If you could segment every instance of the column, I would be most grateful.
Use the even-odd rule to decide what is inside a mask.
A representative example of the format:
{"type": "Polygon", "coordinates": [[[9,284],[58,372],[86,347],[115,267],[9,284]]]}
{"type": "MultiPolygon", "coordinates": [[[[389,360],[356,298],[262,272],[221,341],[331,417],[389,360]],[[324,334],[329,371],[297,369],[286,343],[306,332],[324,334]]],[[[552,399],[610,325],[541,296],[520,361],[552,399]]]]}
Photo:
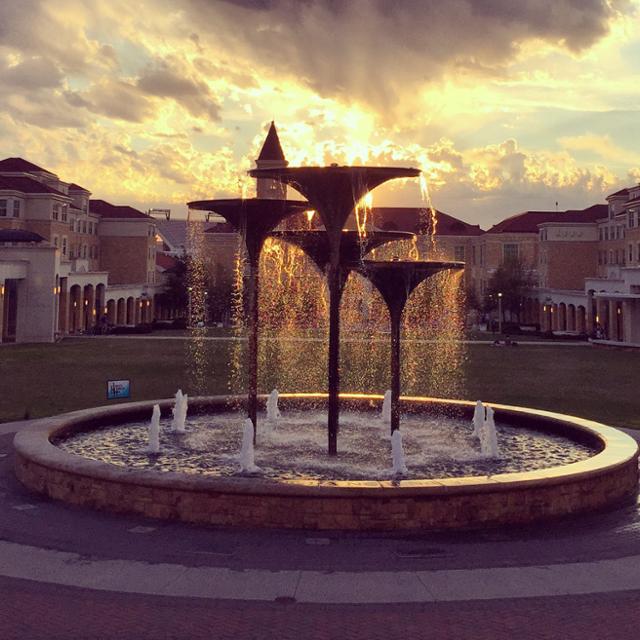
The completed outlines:
{"type": "Polygon", "coordinates": [[[141,309],[141,302],[142,302],[140,298],[135,298],[134,303],[134,325],[139,325],[141,322],[141,316],[142,318],[141,309]]]}
{"type": "Polygon", "coordinates": [[[596,321],[593,312],[593,294],[592,290],[587,292],[586,313],[586,324],[585,331],[590,334],[594,331],[596,321]]]}
{"type": "Polygon", "coordinates": [[[608,340],[617,340],[619,339],[617,327],[617,305],[615,301],[610,299],[608,302],[608,340]]]}
{"type": "Polygon", "coordinates": [[[596,298],[596,316],[595,320],[605,332],[606,335],[608,322],[608,318],[606,312],[606,306],[605,301],[601,298],[596,298]]]}
{"type": "Polygon", "coordinates": [[[4,311],[5,289],[5,281],[3,278],[0,282],[0,344],[3,340],[4,331],[5,315],[4,311]]]}
{"type": "Polygon", "coordinates": [[[69,297],[68,282],[67,278],[61,278],[60,281],[59,308],[59,313],[58,328],[61,334],[69,334],[69,297]]]}

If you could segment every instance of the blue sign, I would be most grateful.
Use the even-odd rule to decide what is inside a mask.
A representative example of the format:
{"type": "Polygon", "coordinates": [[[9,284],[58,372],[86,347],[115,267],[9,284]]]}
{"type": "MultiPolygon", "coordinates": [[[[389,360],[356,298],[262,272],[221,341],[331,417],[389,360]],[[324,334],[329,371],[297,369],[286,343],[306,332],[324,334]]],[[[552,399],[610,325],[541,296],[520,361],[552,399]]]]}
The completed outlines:
{"type": "Polygon", "coordinates": [[[111,400],[114,399],[123,399],[130,398],[130,380],[114,380],[110,381],[107,381],[107,399],[111,400]]]}

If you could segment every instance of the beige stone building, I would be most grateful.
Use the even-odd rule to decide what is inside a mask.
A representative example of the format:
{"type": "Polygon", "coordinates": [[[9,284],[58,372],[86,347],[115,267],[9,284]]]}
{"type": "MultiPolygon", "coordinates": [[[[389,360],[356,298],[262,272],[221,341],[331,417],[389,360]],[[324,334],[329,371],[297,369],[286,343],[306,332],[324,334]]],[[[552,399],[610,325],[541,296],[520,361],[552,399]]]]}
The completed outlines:
{"type": "Polygon", "coordinates": [[[0,161],[0,319],[0,334],[3,342],[53,341],[58,336],[93,331],[105,325],[135,325],[151,321],[154,316],[153,304],[160,287],[156,284],[155,225],[152,218],[129,207],[111,205],[103,201],[90,199],[90,191],[76,184],[62,181],[55,174],[21,158],[8,158],[0,161]]]}

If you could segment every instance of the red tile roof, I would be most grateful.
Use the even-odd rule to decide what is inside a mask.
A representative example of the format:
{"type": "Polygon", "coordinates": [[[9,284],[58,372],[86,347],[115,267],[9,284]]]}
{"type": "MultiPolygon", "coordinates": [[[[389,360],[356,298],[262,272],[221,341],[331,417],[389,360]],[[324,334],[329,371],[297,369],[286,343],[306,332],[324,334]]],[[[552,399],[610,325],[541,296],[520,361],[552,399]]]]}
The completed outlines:
{"type": "Polygon", "coordinates": [[[156,265],[166,271],[174,268],[178,265],[178,261],[173,257],[161,252],[156,252],[156,265]]]}
{"type": "Polygon", "coordinates": [[[63,196],[68,198],[67,194],[65,194],[35,179],[24,176],[0,176],[0,190],[13,190],[21,193],[36,194],[54,194],[63,196]]]}
{"type": "MultiPolygon", "coordinates": [[[[374,225],[380,229],[419,232],[425,223],[429,224],[429,210],[415,207],[374,207],[372,211],[374,225]]],[[[440,211],[436,211],[436,235],[469,236],[478,236],[485,232],[477,225],[472,225],[440,211]]]]}
{"type": "Polygon", "coordinates": [[[94,213],[106,218],[129,218],[152,219],[147,215],[129,206],[125,205],[114,205],[103,200],[99,199],[91,199],[89,202],[89,209],[91,213],[94,213]]]}
{"type": "Polygon", "coordinates": [[[539,224],[555,222],[560,223],[570,223],[593,222],[607,216],[608,206],[603,204],[599,204],[580,210],[570,210],[558,212],[542,211],[529,211],[514,215],[498,223],[488,230],[487,233],[537,233],[539,224]]]}
{"type": "Polygon", "coordinates": [[[282,149],[274,122],[272,121],[266,138],[257,160],[276,160],[284,162],[286,160],[282,149]]]}
{"type": "Polygon", "coordinates": [[[0,172],[41,172],[52,173],[30,162],[18,157],[11,157],[0,160],[0,172]]]}
{"type": "Polygon", "coordinates": [[[558,222],[594,222],[608,216],[608,205],[604,204],[597,204],[582,210],[566,210],[558,220],[558,222]]]}
{"type": "Polygon", "coordinates": [[[511,216],[501,221],[489,229],[486,233],[538,233],[538,225],[542,223],[555,221],[561,214],[560,212],[538,211],[528,211],[511,216]]]}

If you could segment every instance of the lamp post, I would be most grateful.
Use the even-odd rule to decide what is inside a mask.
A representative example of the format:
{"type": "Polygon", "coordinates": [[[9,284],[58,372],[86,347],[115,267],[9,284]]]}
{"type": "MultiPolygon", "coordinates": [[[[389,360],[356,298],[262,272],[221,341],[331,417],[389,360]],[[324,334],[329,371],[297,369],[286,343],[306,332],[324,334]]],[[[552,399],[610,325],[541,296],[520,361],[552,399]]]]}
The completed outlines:
{"type": "Polygon", "coordinates": [[[190,327],[192,323],[192,295],[193,287],[189,286],[187,290],[188,290],[188,320],[187,325],[190,327]]]}
{"type": "Polygon", "coordinates": [[[503,296],[502,292],[498,292],[497,297],[498,295],[498,331],[501,336],[502,333],[502,296],[503,296]]]}

